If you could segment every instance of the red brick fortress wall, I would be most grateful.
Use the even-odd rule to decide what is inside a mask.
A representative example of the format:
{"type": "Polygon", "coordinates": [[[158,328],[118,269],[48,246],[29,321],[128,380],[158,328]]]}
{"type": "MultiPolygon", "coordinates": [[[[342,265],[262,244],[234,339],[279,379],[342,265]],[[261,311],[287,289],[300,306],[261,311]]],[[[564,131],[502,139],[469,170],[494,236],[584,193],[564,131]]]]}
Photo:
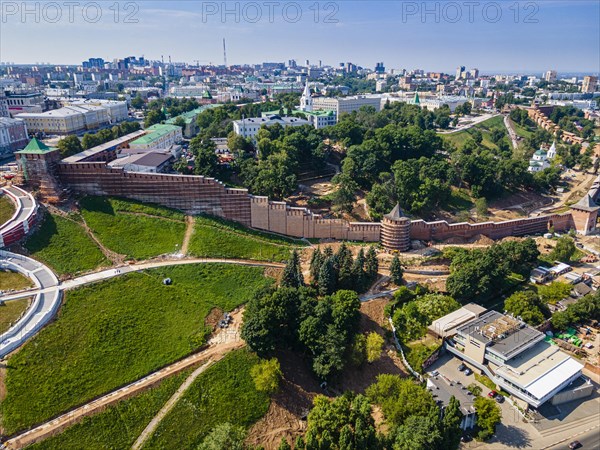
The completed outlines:
{"type": "MultiPolygon", "coordinates": [[[[345,220],[324,218],[305,208],[293,207],[284,202],[271,201],[266,197],[249,195],[246,189],[232,189],[215,179],[198,176],[129,172],[107,167],[105,162],[76,162],[58,164],[58,174],[63,185],[72,191],[84,194],[118,196],[145,202],[150,202],[185,211],[190,214],[207,213],[238,222],[258,229],[295,237],[380,242],[382,223],[369,223],[349,222],[345,220]]],[[[468,239],[481,235],[496,239],[512,236],[522,236],[545,232],[551,228],[557,231],[566,231],[576,226],[572,212],[500,222],[488,222],[475,224],[465,223],[450,224],[446,221],[428,222],[421,220],[411,221],[404,231],[410,240],[442,241],[454,237],[468,239]]]]}
{"type": "Polygon", "coordinates": [[[412,221],[410,231],[410,239],[442,241],[454,237],[458,237],[469,239],[481,234],[493,239],[498,239],[510,236],[522,236],[530,234],[541,233],[545,232],[552,228],[556,231],[565,231],[575,227],[571,213],[558,214],[499,222],[488,222],[475,224],[465,223],[450,224],[445,221],[429,222],[425,222],[421,220],[412,221]]]}
{"type": "Polygon", "coordinates": [[[150,202],[181,210],[191,214],[206,213],[236,221],[248,226],[251,224],[250,198],[246,189],[230,189],[218,180],[197,176],[129,172],[108,167],[102,162],[59,164],[58,173],[61,183],[69,188],[74,192],[93,195],[120,196],[144,202],[150,202]]]}

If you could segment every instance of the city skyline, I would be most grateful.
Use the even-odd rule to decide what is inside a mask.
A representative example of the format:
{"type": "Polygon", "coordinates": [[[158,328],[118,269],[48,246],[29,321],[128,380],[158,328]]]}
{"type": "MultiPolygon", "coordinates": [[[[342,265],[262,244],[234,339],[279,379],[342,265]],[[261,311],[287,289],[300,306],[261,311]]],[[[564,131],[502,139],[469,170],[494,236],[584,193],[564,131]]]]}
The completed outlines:
{"type": "Polygon", "coordinates": [[[171,58],[175,61],[223,64],[222,39],[227,39],[227,58],[230,65],[294,59],[301,65],[307,58],[314,64],[321,59],[325,65],[337,66],[340,62],[349,61],[367,67],[374,67],[377,61],[384,61],[387,68],[421,68],[428,71],[453,72],[458,64],[478,68],[485,73],[499,72],[538,73],[551,69],[561,72],[594,73],[600,71],[600,63],[595,55],[600,54],[599,26],[600,4],[592,1],[550,1],[535,3],[482,2],[480,7],[470,10],[467,2],[382,2],[368,3],[360,1],[309,3],[280,2],[270,11],[267,3],[250,3],[174,2],[120,3],[118,8],[104,4],[101,10],[77,8],[73,10],[50,8],[46,3],[3,3],[0,54],[1,61],[22,64],[40,61],[56,64],[78,64],[90,57],[102,57],[108,60],[129,55],[144,55],[150,59],[171,58]],[[72,35],[78,35],[78,45],[74,49],[72,35]],[[99,11],[102,15],[96,23],[91,23],[99,11]],[[454,9],[447,7],[451,3],[457,5],[454,9]]]}

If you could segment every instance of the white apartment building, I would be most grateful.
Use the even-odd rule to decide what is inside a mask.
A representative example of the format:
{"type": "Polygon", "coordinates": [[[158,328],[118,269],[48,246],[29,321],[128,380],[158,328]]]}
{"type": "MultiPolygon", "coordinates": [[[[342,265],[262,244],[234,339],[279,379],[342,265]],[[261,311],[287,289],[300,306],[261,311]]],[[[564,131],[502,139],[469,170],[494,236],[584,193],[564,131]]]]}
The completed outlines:
{"type": "Polygon", "coordinates": [[[86,108],[95,107],[99,107],[105,109],[110,123],[117,123],[128,119],[129,110],[128,112],[127,102],[123,101],[96,99],[89,99],[87,100],[62,100],[61,103],[65,106],[77,106],[86,108]]]}
{"type": "Polygon", "coordinates": [[[234,132],[246,138],[250,138],[254,139],[259,129],[263,126],[270,126],[278,124],[285,128],[289,126],[295,126],[310,125],[311,123],[307,120],[295,117],[281,117],[278,115],[271,115],[271,116],[255,118],[249,118],[233,121],[234,132]]]}
{"type": "Polygon", "coordinates": [[[175,97],[200,98],[203,96],[204,92],[208,90],[208,86],[204,84],[197,84],[199,85],[177,86],[172,86],[169,90],[169,95],[175,97]]]}
{"type": "Polygon", "coordinates": [[[378,113],[381,109],[381,96],[365,95],[356,95],[358,96],[340,97],[317,97],[312,99],[312,110],[319,110],[334,111],[339,121],[340,114],[356,111],[365,106],[372,106],[378,113]]]}

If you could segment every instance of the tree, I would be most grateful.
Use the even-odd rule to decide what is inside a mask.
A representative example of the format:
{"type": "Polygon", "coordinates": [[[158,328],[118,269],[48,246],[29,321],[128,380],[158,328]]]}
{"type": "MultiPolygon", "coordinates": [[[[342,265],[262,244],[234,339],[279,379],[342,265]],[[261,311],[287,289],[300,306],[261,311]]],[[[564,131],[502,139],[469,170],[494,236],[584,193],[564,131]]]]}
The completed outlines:
{"type": "Polygon", "coordinates": [[[368,362],[371,363],[377,360],[381,357],[382,349],[384,343],[384,339],[376,332],[372,332],[367,335],[366,342],[366,357],[368,362]]]}
{"type": "Polygon", "coordinates": [[[354,283],[355,290],[362,291],[365,289],[365,258],[364,251],[361,247],[357,256],[352,265],[351,271],[352,279],[354,283]]]}
{"type": "Polygon", "coordinates": [[[516,292],[506,299],[504,308],[515,317],[520,317],[522,320],[531,325],[537,325],[544,321],[544,315],[549,313],[546,306],[541,302],[539,297],[534,291],[526,291],[522,292],[516,292]]]}
{"type": "Polygon", "coordinates": [[[244,441],[246,434],[244,428],[227,423],[222,423],[214,427],[211,432],[207,435],[199,446],[197,450],[220,450],[224,449],[233,450],[244,450],[244,441]]]}
{"type": "Polygon", "coordinates": [[[477,436],[477,440],[487,440],[495,433],[496,425],[501,422],[502,415],[500,409],[494,400],[486,397],[477,397],[474,402],[474,406],[477,412],[477,426],[479,430],[477,436]]]}
{"type": "Polygon", "coordinates": [[[572,289],[571,285],[567,283],[557,282],[552,282],[551,284],[538,286],[538,294],[542,302],[546,304],[551,304],[553,305],[567,297],[568,297],[572,289]]]}
{"type": "Polygon", "coordinates": [[[366,361],[367,347],[367,337],[363,334],[356,334],[352,343],[349,349],[349,354],[348,359],[351,364],[357,367],[362,365],[366,361]]]}
{"type": "Polygon", "coordinates": [[[371,406],[365,396],[347,392],[333,400],[321,395],[316,396],[313,402],[314,405],[308,416],[307,430],[304,439],[306,450],[334,449],[349,450],[371,449],[375,450],[379,448],[374,422],[371,412],[371,406]]]}
{"type": "Polygon", "coordinates": [[[402,378],[397,375],[386,374],[382,374],[377,377],[377,381],[368,388],[366,393],[370,400],[381,407],[387,422],[392,426],[402,425],[407,418],[414,415],[419,416],[425,416],[435,404],[434,400],[430,392],[421,385],[417,384],[412,380],[408,378],[402,378]]]}
{"type": "Polygon", "coordinates": [[[177,116],[174,121],[174,125],[181,127],[183,129],[185,129],[186,125],[185,119],[181,116],[177,116]]]}
{"type": "Polygon", "coordinates": [[[317,247],[313,252],[311,257],[310,266],[310,273],[313,285],[317,285],[319,274],[321,266],[324,260],[324,257],[320,250],[320,247],[317,247]]]}
{"type": "Polygon", "coordinates": [[[371,283],[377,278],[379,265],[376,252],[374,247],[370,246],[366,256],[365,263],[365,268],[366,276],[371,283]]]}
{"type": "Polygon", "coordinates": [[[479,397],[480,396],[482,392],[482,388],[477,384],[476,383],[472,383],[467,386],[467,390],[472,393],[475,397],[479,397]]]}
{"type": "Polygon", "coordinates": [[[143,108],[145,103],[143,99],[139,94],[131,100],[131,106],[136,109],[141,109],[143,108]]]}
{"type": "Polygon", "coordinates": [[[57,147],[59,150],[62,158],[65,158],[83,151],[82,145],[78,137],[74,135],[70,135],[58,141],[57,147]]]}
{"type": "Polygon", "coordinates": [[[429,413],[425,416],[418,416],[414,415],[407,418],[405,422],[397,428],[393,433],[393,439],[392,450],[439,450],[441,446],[443,437],[439,417],[439,409],[436,407],[432,407],[429,413]]]}
{"type": "Polygon", "coordinates": [[[483,217],[487,217],[488,213],[488,207],[487,200],[483,197],[481,197],[476,200],[475,205],[478,216],[483,217]]]}
{"type": "Polygon", "coordinates": [[[395,255],[392,260],[390,267],[390,273],[393,283],[398,286],[402,285],[403,275],[403,271],[398,255],[395,255]]]}
{"type": "Polygon", "coordinates": [[[289,287],[296,288],[300,287],[304,285],[304,280],[300,263],[298,252],[294,249],[291,256],[288,260],[284,269],[281,282],[282,287],[289,287]]]}
{"type": "Polygon", "coordinates": [[[319,293],[322,295],[326,295],[331,293],[335,290],[336,284],[336,278],[334,268],[334,257],[330,257],[325,260],[321,266],[319,271],[318,282],[319,293]]]}
{"type": "Polygon", "coordinates": [[[558,240],[556,245],[550,255],[552,259],[559,261],[568,262],[576,251],[576,247],[574,241],[570,237],[566,236],[561,236],[558,240]]]}
{"type": "Polygon", "coordinates": [[[250,374],[255,384],[257,390],[271,395],[278,391],[282,376],[282,374],[279,361],[275,358],[264,360],[253,366],[250,371],[250,374]]]}
{"type": "Polygon", "coordinates": [[[444,413],[442,421],[442,430],[443,438],[441,446],[442,450],[456,450],[459,446],[462,433],[461,424],[463,418],[463,414],[460,409],[460,402],[453,396],[449,400],[448,405],[444,409],[444,413]]]}
{"type": "Polygon", "coordinates": [[[152,110],[148,112],[144,121],[144,127],[147,128],[155,124],[161,123],[162,121],[166,120],[166,116],[162,110],[152,110]]]}
{"type": "Polygon", "coordinates": [[[292,448],[288,442],[285,437],[282,437],[279,445],[278,450],[292,450],[292,448]]]}
{"type": "Polygon", "coordinates": [[[219,162],[215,150],[216,150],[216,146],[212,140],[203,140],[199,135],[190,141],[189,150],[195,156],[194,163],[194,170],[195,174],[210,177],[215,177],[220,173],[219,162]]]}

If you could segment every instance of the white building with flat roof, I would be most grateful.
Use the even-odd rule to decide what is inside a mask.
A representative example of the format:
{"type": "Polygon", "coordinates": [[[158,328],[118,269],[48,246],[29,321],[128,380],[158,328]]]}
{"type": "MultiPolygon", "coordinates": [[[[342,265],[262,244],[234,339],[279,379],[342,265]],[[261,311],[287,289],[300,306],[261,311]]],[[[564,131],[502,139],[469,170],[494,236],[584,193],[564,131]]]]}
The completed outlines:
{"type": "Polygon", "coordinates": [[[341,114],[356,111],[363,107],[368,106],[373,107],[378,113],[381,109],[381,105],[382,99],[381,95],[355,95],[357,96],[339,97],[318,97],[312,98],[312,111],[319,110],[334,111],[338,120],[341,114]]]}
{"type": "Polygon", "coordinates": [[[246,138],[250,138],[254,139],[259,129],[263,126],[270,126],[278,124],[285,128],[291,126],[311,125],[311,123],[307,120],[296,117],[282,117],[278,115],[270,115],[272,116],[253,118],[247,118],[233,121],[234,132],[246,138]]]}
{"type": "Polygon", "coordinates": [[[494,383],[517,399],[523,407],[531,406],[537,408],[551,399],[554,404],[591,394],[588,386],[578,392],[577,396],[570,395],[569,387],[582,376],[583,365],[555,346],[545,341],[546,335],[519,320],[492,310],[487,311],[465,321],[470,313],[463,308],[439,319],[431,325],[440,332],[435,333],[445,338],[444,346],[449,351],[488,376],[494,383]]]}

